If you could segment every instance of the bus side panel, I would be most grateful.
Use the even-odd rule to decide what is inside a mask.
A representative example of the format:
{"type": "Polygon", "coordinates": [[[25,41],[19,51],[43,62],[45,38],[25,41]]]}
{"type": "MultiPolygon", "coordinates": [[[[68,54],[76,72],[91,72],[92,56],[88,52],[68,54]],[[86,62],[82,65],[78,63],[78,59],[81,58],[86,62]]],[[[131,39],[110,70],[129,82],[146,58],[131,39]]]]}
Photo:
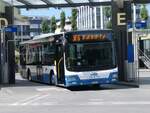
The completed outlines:
{"type": "Polygon", "coordinates": [[[37,81],[37,74],[36,65],[28,65],[27,68],[27,72],[29,70],[31,73],[31,78],[33,81],[37,81]]]}
{"type": "Polygon", "coordinates": [[[35,81],[43,83],[48,83],[49,85],[50,81],[50,74],[51,70],[54,70],[54,66],[41,66],[41,68],[36,68],[39,66],[35,65],[29,65],[31,66],[27,66],[27,71],[29,69],[31,73],[31,77],[33,81],[35,81]]]}
{"type": "Polygon", "coordinates": [[[27,79],[27,72],[26,74],[27,70],[26,72],[26,66],[22,65],[20,67],[20,74],[22,78],[27,79]]]}
{"type": "Polygon", "coordinates": [[[54,66],[42,66],[43,76],[43,81],[42,82],[46,83],[50,83],[50,72],[54,70],[54,66]]]}

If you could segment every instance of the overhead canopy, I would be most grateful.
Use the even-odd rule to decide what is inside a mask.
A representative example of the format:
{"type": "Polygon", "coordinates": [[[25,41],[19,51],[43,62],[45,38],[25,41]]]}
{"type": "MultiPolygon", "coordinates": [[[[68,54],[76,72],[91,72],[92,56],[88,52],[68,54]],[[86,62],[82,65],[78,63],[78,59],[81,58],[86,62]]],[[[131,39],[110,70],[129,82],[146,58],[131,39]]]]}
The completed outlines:
{"type": "Polygon", "coordinates": [[[75,7],[87,5],[93,6],[102,5],[110,5],[112,0],[2,0],[12,5],[13,6],[20,8],[41,8],[56,7],[75,7]]]}
{"type": "Polygon", "coordinates": [[[141,4],[146,3],[150,3],[150,0],[132,0],[133,3],[140,3],[141,4]]]}

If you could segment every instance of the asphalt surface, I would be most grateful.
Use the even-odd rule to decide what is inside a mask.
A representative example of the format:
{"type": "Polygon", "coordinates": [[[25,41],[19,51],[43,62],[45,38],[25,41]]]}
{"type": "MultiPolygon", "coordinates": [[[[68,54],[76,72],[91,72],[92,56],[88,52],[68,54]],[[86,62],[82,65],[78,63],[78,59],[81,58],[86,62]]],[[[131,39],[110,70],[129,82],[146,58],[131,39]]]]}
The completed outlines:
{"type": "Polygon", "coordinates": [[[74,90],[70,90],[65,88],[58,87],[46,85],[47,84],[42,84],[30,82],[21,78],[18,74],[16,77],[16,84],[10,86],[6,85],[4,86],[0,86],[2,87],[0,91],[0,113],[149,113],[150,111],[150,72],[148,71],[141,71],[140,74],[140,86],[141,87],[137,88],[126,86],[120,86],[116,85],[106,86],[102,88],[89,87],[75,88],[74,90]]]}

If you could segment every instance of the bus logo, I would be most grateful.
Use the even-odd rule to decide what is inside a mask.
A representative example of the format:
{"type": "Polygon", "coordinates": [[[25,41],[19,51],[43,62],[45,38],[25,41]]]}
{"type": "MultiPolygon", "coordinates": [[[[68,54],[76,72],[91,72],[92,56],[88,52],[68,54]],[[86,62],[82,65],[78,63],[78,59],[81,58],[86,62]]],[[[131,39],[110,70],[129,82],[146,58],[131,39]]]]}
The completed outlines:
{"type": "Polygon", "coordinates": [[[90,78],[93,79],[98,78],[98,73],[94,72],[93,71],[90,75],[90,78]]]}

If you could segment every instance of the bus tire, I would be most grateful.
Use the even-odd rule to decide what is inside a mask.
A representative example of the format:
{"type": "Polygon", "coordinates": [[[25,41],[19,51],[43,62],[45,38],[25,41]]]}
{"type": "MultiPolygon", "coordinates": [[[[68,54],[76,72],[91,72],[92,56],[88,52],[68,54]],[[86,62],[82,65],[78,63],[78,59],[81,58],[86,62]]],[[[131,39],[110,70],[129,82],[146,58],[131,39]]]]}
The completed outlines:
{"type": "Polygon", "coordinates": [[[31,72],[28,68],[27,75],[27,79],[30,81],[32,81],[31,74],[31,72]]]}
{"type": "Polygon", "coordinates": [[[54,73],[51,69],[50,76],[50,85],[54,85],[55,83],[54,77],[54,73]]]}

